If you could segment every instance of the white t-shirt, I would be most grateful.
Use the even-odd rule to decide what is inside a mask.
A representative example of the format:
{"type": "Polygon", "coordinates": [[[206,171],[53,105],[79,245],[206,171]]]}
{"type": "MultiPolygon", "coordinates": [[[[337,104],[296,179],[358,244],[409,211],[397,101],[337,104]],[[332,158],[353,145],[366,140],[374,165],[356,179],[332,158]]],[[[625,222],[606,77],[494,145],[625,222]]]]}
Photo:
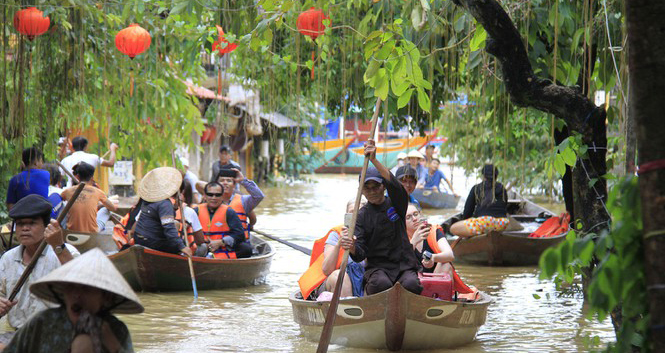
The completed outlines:
{"type": "MultiPolygon", "coordinates": [[[[94,154],[87,153],[83,151],[77,151],[66,157],[60,162],[69,172],[73,174],[73,167],[77,164],[82,161],[87,163],[93,166],[97,170],[101,164],[102,160],[98,155],[94,154]]],[[[67,188],[73,185],[68,175],[63,171],[63,174],[68,178],[67,184],[67,188]]]]}

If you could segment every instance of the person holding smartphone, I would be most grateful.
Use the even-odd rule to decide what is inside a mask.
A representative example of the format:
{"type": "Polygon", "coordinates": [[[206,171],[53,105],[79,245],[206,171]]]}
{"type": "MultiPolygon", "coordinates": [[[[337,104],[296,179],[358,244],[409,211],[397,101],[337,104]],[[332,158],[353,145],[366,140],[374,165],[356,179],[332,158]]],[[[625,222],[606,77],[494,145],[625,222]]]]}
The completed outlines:
{"type": "Polygon", "coordinates": [[[453,269],[451,263],[454,259],[454,254],[440,226],[430,225],[423,217],[420,209],[414,204],[409,204],[406,216],[406,229],[416,257],[420,260],[423,266],[423,272],[434,273],[448,273],[452,276],[453,269]]]}

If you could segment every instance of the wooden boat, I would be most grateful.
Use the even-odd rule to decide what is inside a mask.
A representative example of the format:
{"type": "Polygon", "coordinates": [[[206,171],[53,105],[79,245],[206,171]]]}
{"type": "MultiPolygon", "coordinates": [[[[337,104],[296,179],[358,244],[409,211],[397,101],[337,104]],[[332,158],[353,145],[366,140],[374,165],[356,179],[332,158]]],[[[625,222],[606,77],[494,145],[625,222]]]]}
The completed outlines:
{"type": "MultiPolygon", "coordinates": [[[[567,233],[545,238],[531,238],[527,237],[536,229],[511,230],[511,228],[521,228],[521,226],[513,224],[513,219],[521,224],[536,223],[536,218],[545,218],[555,216],[552,212],[514,193],[515,198],[509,199],[508,206],[508,213],[512,219],[507,231],[497,232],[493,231],[488,233],[461,240],[454,250],[455,262],[459,262],[495,266],[529,266],[538,264],[540,256],[546,249],[559,243],[564,240],[567,233]]],[[[450,225],[460,219],[461,213],[443,222],[444,229],[449,229],[450,225]]],[[[449,238],[450,243],[457,237],[449,238]]]]}
{"type": "Polygon", "coordinates": [[[9,224],[3,225],[0,230],[0,255],[12,248],[19,245],[19,240],[15,233],[13,237],[10,236],[10,228],[12,225],[11,221],[9,224]]]}
{"type": "MultiPolygon", "coordinates": [[[[135,291],[157,292],[178,291],[190,291],[192,284],[186,257],[149,249],[139,245],[135,245],[129,248],[109,256],[109,258],[135,291]]],[[[213,259],[192,257],[196,277],[197,289],[202,290],[229,288],[260,284],[264,281],[269,271],[271,261],[274,253],[273,249],[267,242],[252,236],[250,240],[258,254],[246,259],[213,259]]]]}
{"type": "Polygon", "coordinates": [[[76,247],[79,252],[83,253],[94,248],[98,248],[107,254],[110,254],[118,252],[118,247],[113,239],[111,234],[103,233],[90,233],[66,230],[64,232],[65,241],[70,244],[76,247]]]}
{"type": "Polygon", "coordinates": [[[456,196],[452,194],[447,193],[443,193],[436,190],[428,190],[418,188],[420,189],[415,189],[412,195],[420,204],[424,208],[442,209],[449,208],[455,208],[458,204],[461,196],[456,196]]]}
{"type": "MultiPolygon", "coordinates": [[[[399,283],[387,291],[364,297],[357,297],[340,300],[332,336],[331,343],[350,347],[374,349],[405,350],[422,350],[457,347],[473,341],[480,326],[486,322],[487,310],[493,298],[480,291],[478,299],[473,302],[451,301],[444,301],[415,294],[405,290],[399,283]]],[[[325,321],[330,301],[320,302],[303,300],[299,290],[290,295],[294,318],[307,339],[318,342],[325,321]]]]}

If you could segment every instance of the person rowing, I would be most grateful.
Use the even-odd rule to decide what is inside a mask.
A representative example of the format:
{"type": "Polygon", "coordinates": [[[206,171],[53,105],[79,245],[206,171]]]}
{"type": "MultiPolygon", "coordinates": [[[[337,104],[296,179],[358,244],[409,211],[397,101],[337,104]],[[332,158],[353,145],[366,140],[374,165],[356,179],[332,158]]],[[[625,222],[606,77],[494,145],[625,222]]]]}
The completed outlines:
{"type": "Polygon", "coordinates": [[[429,162],[428,170],[425,176],[425,183],[417,186],[417,187],[431,190],[435,190],[437,192],[441,192],[440,188],[440,184],[442,180],[446,182],[450,189],[451,193],[457,196],[453,189],[452,184],[446,177],[444,173],[439,169],[440,163],[440,159],[438,155],[434,155],[429,162]]]}
{"type": "Polygon", "coordinates": [[[225,259],[246,258],[252,256],[252,247],[249,241],[245,237],[241,222],[236,213],[230,206],[224,205],[222,201],[225,188],[219,182],[210,182],[204,188],[204,194],[208,202],[197,205],[194,209],[197,213],[203,230],[203,234],[208,238],[208,250],[213,254],[215,258],[225,259]]]}
{"type": "MultiPolygon", "coordinates": [[[[77,136],[72,139],[72,146],[75,152],[68,156],[62,159],[61,164],[69,173],[73,173],[73,167],[81,162],[85,162],[91,165],[96,169],[101,166],[113,168],[116,160],[116,152],[118,148],[118,144],[112,143],[110,144],[109,149],[110,155],[108,160],[102,158],[97,155],[86,152],[88,144],[88,140],[82,136],[77,136]]],[[[62,170],[68,177],[67,186],[69,187],[74,185],[74,181],[70,178],[66,171],[62,170]]]]}
{"type": "Polygon", "coordinates": [[[450,263],[454,260],[454,254],[441,227],[428,224],[421,211],[417,205],[410,203],[407,210],[406,219],[406,225],[407,233],[417,258],[420,259],[423,266],[423,272],[434,273],[449,273],[452,279],[453,269],[450,263]]]}
{"type": "Polygon", "coordinates": [[[344,236],[339,240],[343,249],[349,250],[351,258],[358,262],[368,259],[363,281],[365,294],[370,295],[389,289],[398,282],[409,291],[420,295],[423,289],[417,274],[421,266],[407,237],[405,219],[409,201],[408,194],[400,182],[376,158],[376,149],[374,140],[370,139],[365,144],[364,153],[370,160],[375,167],[368,168],[365,178],[362,192],[369,202],[358,211],[356,225],[354,231],[355,240],[350,235],[344,236]],[[388,197],[384,194],[387,189],[388,197]]]}
{"type": "Polygon", "coordinates": [[[8,353],[27,352],[34,353],[69,352],[73,353],[94,352],[134,352],[130,333],[126,325],[110,313],[136,314],[145,311],[137,296],[123,277],[101,250],[95,248],[38,280],[31,285],[29,289],[35,297],[60,306],[40,311],[20,329],[3,352],[8,353]]]}
{"type": "Polygon", "coordinates": [[[143,201],[134,233],[135,244],[140,245],[156,250],[175,254],[182,253],[188,256],[192,256],[192,250],[186,246],[175,225],[175,213],[173,205],[169,198],[177,192],[182,182],[182,175],[177,169],[169,167],[159,167],[148,172],[140,182],[138,192],[143,201]]]}
{"type": "MultiPolygon", "coordinates": [[[[27,286],[80,254],[72,245],[65,244],[60,226],[55,220],[51,220],[52,205],[43,197],[34,193],[19,200],[9,212],[9,216],[16,222],[16,235],[20,242],[19,246],[9,250],[0,257],[0,316],[6,315],[9,326],[16,329],[24,325],[32,315],[39,311],[53,306],[43,300],[30,295],[27,286]],[[37,262],[25,285],[19,291],[15,301],[6,299],[17,284],[26,267],[32,260],[39,245],[44,238],[48,245],[37,262]]],[[[7,336],[11,336],[13,332],[8,335],[0,335],[0,346],[7,341],[7,336]]]]}

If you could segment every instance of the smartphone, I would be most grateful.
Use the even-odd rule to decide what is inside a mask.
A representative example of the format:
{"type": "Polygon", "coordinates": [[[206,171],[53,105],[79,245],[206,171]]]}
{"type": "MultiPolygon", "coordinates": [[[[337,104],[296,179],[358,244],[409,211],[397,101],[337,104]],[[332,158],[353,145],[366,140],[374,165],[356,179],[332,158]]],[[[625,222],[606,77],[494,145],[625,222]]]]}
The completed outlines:
{"type": "Polygon", "coordinates": [[[424,258],[429,261],[432,257],[432,253],[431,252],[426,250],[426,251],[423,252],[423,258],[424,258]]]}
{"type": "Polygon", "coordinates": [[[350,227],[353,215],[352,213],[346,213],[344,216],[344,226],[348,228],[349,227],[350,227]]]}

